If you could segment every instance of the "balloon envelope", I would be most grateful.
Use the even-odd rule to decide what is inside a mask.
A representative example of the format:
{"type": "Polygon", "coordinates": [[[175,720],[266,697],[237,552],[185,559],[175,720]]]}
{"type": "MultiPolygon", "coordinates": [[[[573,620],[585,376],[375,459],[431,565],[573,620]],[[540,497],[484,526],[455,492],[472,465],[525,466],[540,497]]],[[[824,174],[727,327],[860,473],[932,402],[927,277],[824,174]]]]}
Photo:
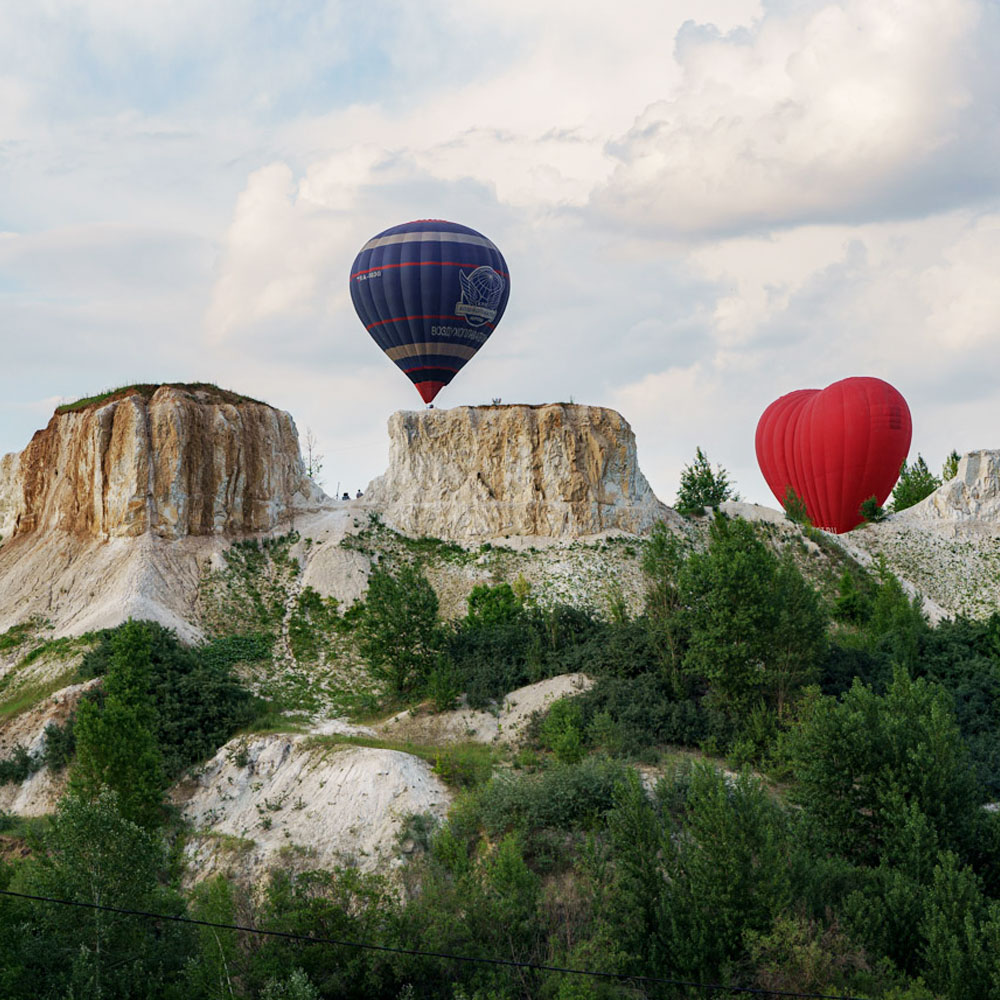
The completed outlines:
{"type": "Polygon", "coordinates": [[[861,524],[860,505],[873,495],[880,505],[886,500],[896,482],[909,449],[912,428],[909,408],[900,393],[886,381],[868,376],[844,379],[822,390],[800,389],[779,398],[765,410],[758,423],[755,442],[759,467],[776,498],[783,504],[790,486],[801,499],[814,526],[841,533],[861,524]]]}
{"type": "Polygon", "coordinates": [[[391,360],[407,375],[428,404],[488,339],[503,315],[509,295],[509,274],[503,256],[490,240],[469,227],[441,220],[418,220],[387,229],[367,242],[357,256],[351,269],[350,288],[353,305],[370,335],[391,360]]]}

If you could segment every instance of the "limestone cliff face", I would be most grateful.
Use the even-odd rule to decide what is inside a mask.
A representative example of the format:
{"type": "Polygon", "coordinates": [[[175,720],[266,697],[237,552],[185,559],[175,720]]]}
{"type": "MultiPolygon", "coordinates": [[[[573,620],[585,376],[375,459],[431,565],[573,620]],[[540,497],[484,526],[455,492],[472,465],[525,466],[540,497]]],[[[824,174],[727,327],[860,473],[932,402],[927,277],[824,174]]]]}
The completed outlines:
{"type": "Polygon", "coordinates": [[[104,540],[150,534],[169,540],[192,535],[233,534],[270,531],[296,506],[323,499],[304,473],[294,422],[287,413],[228,394],[161,385],[148,400],[137,392],[77,411],[54,416],[19,455],[6,455],[0,464],[0,533],[5,537],[57,531],[104,540]]]}
{"type": "Polygon", "coordinates": [[[635,438],[625,418],[611,409],[571,404],[553,404],[541,406],[514,405],[397,412],[389,419],[390,463],[387,473],[369,485],[365,501],[380,511],[387,524],[408,534],[431,536],[463,542],[521,536],[564,538],[614,532],[641,534],[658,521],[678,517],[657,500],[637,464],[635,438]]]}
{"type": "Polygon", "coordinates": [[[970,522],[982,522],[995,525],[1000,524],[1000,450],[981,450],[967,453],[960,459],[956,476],[918,504],[901,513],[900,518],[909,521],[970,522]]]}

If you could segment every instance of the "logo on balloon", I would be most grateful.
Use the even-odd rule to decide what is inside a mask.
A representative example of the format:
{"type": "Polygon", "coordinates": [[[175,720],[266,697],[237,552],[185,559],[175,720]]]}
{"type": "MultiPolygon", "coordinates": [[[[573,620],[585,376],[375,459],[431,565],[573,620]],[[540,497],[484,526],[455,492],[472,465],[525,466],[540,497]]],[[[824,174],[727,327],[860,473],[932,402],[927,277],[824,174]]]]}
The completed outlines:
{"type": "Polygon", "coordinates": [[[455,307],[455,313],[464,317],[469,325],[475,327],[494,320],[505,286],[504,278],[489,266],[479,266],[468,274],[459,271],[459,279],[461,290],[461,298],[455,307]]]}

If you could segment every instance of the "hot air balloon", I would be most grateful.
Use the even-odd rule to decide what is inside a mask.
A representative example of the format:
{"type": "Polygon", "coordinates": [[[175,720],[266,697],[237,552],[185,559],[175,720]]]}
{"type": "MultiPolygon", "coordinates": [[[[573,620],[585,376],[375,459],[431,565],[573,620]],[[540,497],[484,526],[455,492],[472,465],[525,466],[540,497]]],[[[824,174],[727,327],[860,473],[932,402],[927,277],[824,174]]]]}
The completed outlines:
{"type": "Polygon", "coordinates": [[[849,531],[863,521],[859,507],[873,495],[881,505],[891,493],[909,449],[912,428],[909,408],[900,393],[886,381],[870,377],[852,377],[834,383],[823,390],[803,389],[786,394],[768,406],[759,420],[756,432],[756,453],[761,470],[775,497],[784,504],[789,486],[804,503],[813,525],[838,533],[849,531]]]}
{"type": "Polygon", "coordinates": [[[509,295],[509,274],[503,256],[489,239],[469,227],[441,220],[418,220],[386,229],[364,244],[351,269],[350,288],[353,304],[365,328],[385,354],[407,375],[428,405],[485,343],[503,315],[509,295]]]}

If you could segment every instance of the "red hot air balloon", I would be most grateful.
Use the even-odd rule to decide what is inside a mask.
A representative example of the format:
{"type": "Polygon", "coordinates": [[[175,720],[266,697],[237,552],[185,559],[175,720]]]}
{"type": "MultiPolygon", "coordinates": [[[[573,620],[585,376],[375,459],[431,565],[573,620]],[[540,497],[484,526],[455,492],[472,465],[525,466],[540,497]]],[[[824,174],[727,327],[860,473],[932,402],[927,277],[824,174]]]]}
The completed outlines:
{"type": "Polygon", "coordinates": [[[756,429],[756,452],[760,468],[775,497],[783,504],[790,486],[803,501],[812,524],[840,534],[861,524],[860,505],[873,495],[880,505],[886,500],[896,482],[909,449],[912,428],[910,412],[901,394],[887,382],[873,377],[852,377],[837,382],[822,390],[810,389],[798,390],[781,397],[765,409],[756,429]]]}

